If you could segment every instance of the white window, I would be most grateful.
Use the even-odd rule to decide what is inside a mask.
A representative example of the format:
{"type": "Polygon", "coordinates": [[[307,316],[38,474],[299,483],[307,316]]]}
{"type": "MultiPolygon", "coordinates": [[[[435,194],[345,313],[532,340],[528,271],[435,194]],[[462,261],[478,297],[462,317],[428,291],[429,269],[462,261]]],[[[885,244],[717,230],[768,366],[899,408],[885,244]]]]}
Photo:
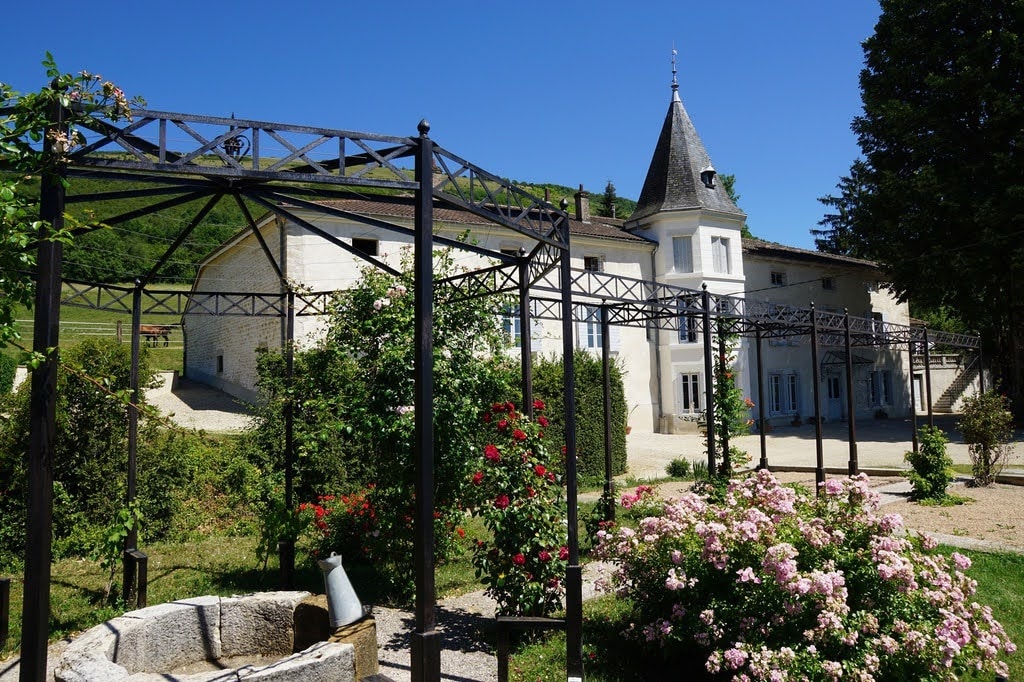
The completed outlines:
{"type": "Polygon", "coordinates": [[[502,324],[504,336],[509,345],[517,347],[522,345],[521,324],[521,320],[518,309],[510,306],[502,313],[502,324]]]}
{"type": "Polygon", "coordinates": [[[711,238],[713,263],[713,269],[715,272],[727,274],[731,272],[731,267],[729,249],[729,239],[724,237],[715,236],[711,238]]]}
{"type": "Polygon", "coordinates": [[[603,258],[599,256],[584,256],[584,270],[591,271],[599,272],[603,271],[603,258]]]}
{"type": "Polygon", "coordinates": [[[697,373],[683,373],[679,375],[681,385],[678,399],[679,411],[680,414],[695,414],[700,412],[700,375],[697,373]]]}
{"type": "Polygon", "coordinates": [[[674,268],[675,272],[686,273],[693,272],[692,243],[692,238],[688,236],[678,236],[673,238],[673,248],[674,268]]]}
{"type": "Polygon", "coordinates": [[[602,348],[601,320],[600,313],[600,308],[593,306],[586,307],[585,322],[585,337],[582,344],[585,348],[596,349],[602,348]]]}
{"type": "Polygon", "coordinates": [[[773,271],[770,273],[771,281],[771,286],[782,287],[787,285],[787,276],[785,272],[781,271],[773,271]]]}
{"type": "Polygon", "coordinates": [[[795,374],[769,374],[768,378],[769,398],[769,413],[774,415],[787,414],[796,414],[799,410],[798,398],[799,394],[799,377],[795,374]]]}
{"type": "Polygon", "coordinates": [[[696,343],[698,338],[697,327],[697,317],[692,314],[684,314],[679,317],[678,339],[679,343],[696,343]]]}
{"type": "Polygon", "coordinates": [[[891,406],[893,403],[893,392],[892,375],[891,371],[885,370],[877,370],[871,372],[869,385],[870,401],[872,406],[891,406]]]}

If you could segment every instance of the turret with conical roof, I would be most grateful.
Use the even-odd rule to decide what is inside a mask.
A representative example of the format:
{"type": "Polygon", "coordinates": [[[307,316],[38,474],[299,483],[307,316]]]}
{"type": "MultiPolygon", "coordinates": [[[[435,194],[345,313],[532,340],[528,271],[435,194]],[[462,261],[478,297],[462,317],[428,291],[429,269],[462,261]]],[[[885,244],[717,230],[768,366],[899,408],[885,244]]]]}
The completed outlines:
{"type": "Polygon", "coordinates": [[[672,99],[636,208],[628,221],[629,227],[638,227],[641,220],[663,211],[702,209],[744,215],[734,203],[717,177],[709,156],[679,96],[674,63],[673,64],[672,99]]]}

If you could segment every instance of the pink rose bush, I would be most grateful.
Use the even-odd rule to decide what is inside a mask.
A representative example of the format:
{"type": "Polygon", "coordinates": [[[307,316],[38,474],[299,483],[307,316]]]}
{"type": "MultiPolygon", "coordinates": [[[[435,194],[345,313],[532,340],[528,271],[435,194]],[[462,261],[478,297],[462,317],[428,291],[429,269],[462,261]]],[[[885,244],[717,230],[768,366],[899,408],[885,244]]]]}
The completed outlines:
{"type": "MultiPolygon", "coordinates": [[[[566,545],[566,514],[561,480],[553,471],[543,442],[542,417],[531,420],[517,411],[513,403],[494,403],[482,416],[482,433],[485,445],[470,477],[469,493],[473,496],[472,513],[482,518],[493,538],[476,542],[473,559],[477,577],[486,585],[487,594],[496,600],[498,614],[522,616],[547,616],[561,607],[564,590],[563,580],[568,556],[566,545]]],[[[535,413],[543,411],[543,402],[535,401],[535,413]]]]}
{"type": "Polygon", "coordinates": [[[954,552],[950,557],[936,552],[934,540],[903,536],[900,516],[878,514],[878,499],[864,475],[827,481],[818,497],[779,484],[769,472],[762,471],[741,482],[731,482],[720,504],[694,493],[663,502],[657,513],[640,520],[637,527],[599,531],[598,555],[615,565],[598,586],[632,602],[638,624],[629,633],[682,658],[699,656],[709,674],[731,680],[954,680],[968,669],[1006,675],[1006,665],[998,656],[1016,651],[989,608],[972,600],[977,584],[964,573],[971,560],[954,552]]]}

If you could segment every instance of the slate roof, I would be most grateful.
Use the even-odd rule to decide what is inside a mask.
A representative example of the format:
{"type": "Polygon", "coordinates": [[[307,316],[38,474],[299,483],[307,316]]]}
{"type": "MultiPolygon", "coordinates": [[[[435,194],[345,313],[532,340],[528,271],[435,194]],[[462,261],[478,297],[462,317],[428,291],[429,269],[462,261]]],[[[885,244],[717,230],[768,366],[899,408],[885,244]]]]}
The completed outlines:
{"type": "Polygon", "coordinates": [[[700,177],[701,171],[712,165],[708,154],[695,128],[678,95],[678,86],[673,83],[673,97],[635,210],[628,220],[631,226],[641,219],[662,211],[685,209],[706,209],[740,215],[744,215],[729,197],[722,183],[716,177],[713,188],[706,187],[700,177]]]}
{"type": "Polygon", "coordinates": [[[855,266],[878,269],[879,265],[873,261],[852,257],[802,249],[781,244],[756,239],[744,238],[742,242],[742,248],[745,255],[759,256],[842,266],[855,266]]]}
{"type": "MultiPolygon", "coordinates": [[[[412,197],[393,196],[375,196],[369,195],[345,199],[332,200],[317,202],[323,205],[357,213],[376,216],[386,216],[411,220],[415,217],[412,197]]],[[[592,216],[589,222],[585,223],[570,217],[570,235],[585,236],[638,243],[653,243],[647,238],[627,232],[622,228],[624,220],[592,216]]],[[[463,225],[499,226],[497,224],[468,211],[435,202],[434,209],[434,221],[463,225]]]]}

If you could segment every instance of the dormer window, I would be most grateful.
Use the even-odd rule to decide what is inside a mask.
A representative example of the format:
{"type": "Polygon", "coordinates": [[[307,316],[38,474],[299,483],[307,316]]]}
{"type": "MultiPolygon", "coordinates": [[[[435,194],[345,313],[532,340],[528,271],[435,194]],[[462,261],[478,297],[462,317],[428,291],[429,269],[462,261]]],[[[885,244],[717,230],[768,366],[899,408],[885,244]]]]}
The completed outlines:
{"type": "Polygon", "coordinates": [[[715,189],[714,180],[716,173],[715,169],[710,164],[700,172],[700,178],[705,187],[711,189],[715,189]]]}

